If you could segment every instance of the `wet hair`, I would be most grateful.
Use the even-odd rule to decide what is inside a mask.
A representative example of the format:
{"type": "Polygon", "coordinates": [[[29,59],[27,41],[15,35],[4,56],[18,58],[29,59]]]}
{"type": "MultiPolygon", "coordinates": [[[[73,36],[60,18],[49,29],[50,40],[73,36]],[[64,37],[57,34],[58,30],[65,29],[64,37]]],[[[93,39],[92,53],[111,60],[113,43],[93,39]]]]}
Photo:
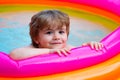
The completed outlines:
{"type": "Polygon", "coordinates": [[[39,12],[36,14],[32,16],[30,24],[29,23],[30,29],[30,36],[32,41],[32,45],[37,48],[38,48],[38,45],[35,41],[37,38],[40,31],[44,29],[53,29],[60,28],[60,29],[64,26],[66,26],[66,31],[68,36],[69,34],[69,27],[70,23],[69,16],[65,13],[62,12],[58,10],[45,10],[40,12],[39,12]]]}

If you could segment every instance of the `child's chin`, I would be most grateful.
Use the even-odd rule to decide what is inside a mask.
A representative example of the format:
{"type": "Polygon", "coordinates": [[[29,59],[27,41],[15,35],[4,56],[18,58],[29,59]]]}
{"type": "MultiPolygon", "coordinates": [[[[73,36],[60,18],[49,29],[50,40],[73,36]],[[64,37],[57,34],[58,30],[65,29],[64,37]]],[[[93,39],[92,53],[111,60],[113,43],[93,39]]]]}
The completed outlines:
{"type": "Polygon", "coordinates": [[[64,48],[64,46],[53,46],[52,49],[60,49],[64,48]]]}

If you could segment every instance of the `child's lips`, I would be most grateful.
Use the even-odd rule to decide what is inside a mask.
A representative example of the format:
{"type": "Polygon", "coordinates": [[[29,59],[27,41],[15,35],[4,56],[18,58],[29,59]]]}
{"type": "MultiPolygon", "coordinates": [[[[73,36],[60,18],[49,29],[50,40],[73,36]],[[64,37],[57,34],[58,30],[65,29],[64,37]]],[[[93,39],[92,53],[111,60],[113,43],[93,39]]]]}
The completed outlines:
{"type": "Polygon", "coordinates": [[[50,44],[61,44],[61,42],[53,42],[50,44]]]}

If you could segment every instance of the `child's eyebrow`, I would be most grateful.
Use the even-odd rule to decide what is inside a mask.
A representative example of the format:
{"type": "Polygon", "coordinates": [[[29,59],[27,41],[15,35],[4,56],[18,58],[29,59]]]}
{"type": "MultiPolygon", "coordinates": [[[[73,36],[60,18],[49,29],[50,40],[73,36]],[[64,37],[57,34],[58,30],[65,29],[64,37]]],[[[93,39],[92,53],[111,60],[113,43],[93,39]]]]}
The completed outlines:
{"type": "Polygon", "coordinates": [[[47,29],[43,30],[44,32],[49,31],[54,31],[51,29],[47,29]]]}
{"type": "Polygon", "coordinates": [[[44,31],[48,30],[52,30],[54,29],[46,28],[42,30],[44,31]]]}
{"type": "Polygon", "coordinates": [[[43,29],[44,31],[49,30],[66,30],[66,28],[64,27],[55,29],[49,28],[43,29]]]}

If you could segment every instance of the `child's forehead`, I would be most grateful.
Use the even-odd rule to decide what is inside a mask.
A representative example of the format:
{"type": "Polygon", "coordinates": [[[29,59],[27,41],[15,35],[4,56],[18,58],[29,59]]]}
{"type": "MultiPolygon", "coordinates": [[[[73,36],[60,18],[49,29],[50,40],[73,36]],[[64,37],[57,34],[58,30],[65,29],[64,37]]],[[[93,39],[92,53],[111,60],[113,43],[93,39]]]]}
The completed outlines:
{"type": "Polygon", "coordinates": [[[57,26],[58,27],[52,26],[54,27],[47,27],[42,30],[58,30],[65,29],[66,31],[66,26],[59,27],[57,26]]]}

